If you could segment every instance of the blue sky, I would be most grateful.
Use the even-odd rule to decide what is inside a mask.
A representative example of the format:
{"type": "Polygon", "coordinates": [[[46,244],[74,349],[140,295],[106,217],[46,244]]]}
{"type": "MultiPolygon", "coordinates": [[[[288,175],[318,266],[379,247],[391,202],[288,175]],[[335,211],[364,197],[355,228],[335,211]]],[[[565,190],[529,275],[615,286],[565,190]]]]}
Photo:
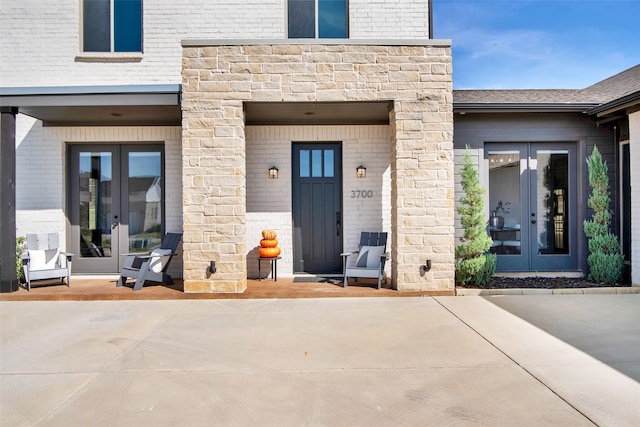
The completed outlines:
{"type": "Polygon", "coordinates": [[[433,0],[434,39],[452,39],[454,89],[567,89],[584,88],[636,65],[640,63],[640,0],[433,0]]]}

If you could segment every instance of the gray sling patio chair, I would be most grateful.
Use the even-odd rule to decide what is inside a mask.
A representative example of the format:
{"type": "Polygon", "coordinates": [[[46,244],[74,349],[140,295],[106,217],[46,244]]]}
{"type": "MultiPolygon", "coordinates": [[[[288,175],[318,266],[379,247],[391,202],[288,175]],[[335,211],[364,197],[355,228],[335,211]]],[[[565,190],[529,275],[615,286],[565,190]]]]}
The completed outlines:
{"type": "Polygon", "coordinates": [[[125,285],[128,278],[136,279],[133,287],[133,291],[142,289],[146,281],[151,281],[160,282],[169,285],[173,285],[173,279],[167,272],[171,260],[176,254],[176,250],[182,237],[182,233],[167,233],[163,239],[159,248],[154,249],[148,253],[144,253],[122,254],[127,256],[119,279],[116,285],[118,287],[125,285]]]}
{"type": "Polygon", "coordinates": [[[64,278],[67,277],[67,286],[70,286],[70,281],[72,261],[73,254],[60,251],[59,239],[57,233],[48,233],[46,234],[26,234],[27,246],[27,251],[21,255],[23,266],[23,271],[27,289],[29,292],[31,289],[31,282],[35,280],[54,279],[58,278],[64,284],[64,278]]]}
{"type": "Polygon", "coordinates": [[[362,232],[360,239],[359,250],[355,252],[350,252],[342,253],[344,274],[343,286],[347,287],[349,278],[378,278],[377,284],[379,290],[380,289],[384,273],[385,264],[390,255],[386,252],[387,232],[362,232]]]}

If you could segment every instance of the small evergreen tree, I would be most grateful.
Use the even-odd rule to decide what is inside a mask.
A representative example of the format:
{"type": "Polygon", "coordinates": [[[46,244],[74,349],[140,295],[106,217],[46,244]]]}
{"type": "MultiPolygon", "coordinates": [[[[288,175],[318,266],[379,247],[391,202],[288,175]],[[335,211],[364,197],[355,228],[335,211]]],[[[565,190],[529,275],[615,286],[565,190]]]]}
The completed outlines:
{"type": "Polygon", "coordinates": [[[462,285],[474,283],[481,286],[486,286],[491,276],[495,272],[496,258],[495,254],[486,254],[487,250],[491,247],[492,241],[485,230],[484,199],[485,191],[480,184],[477,171],[473,165],[470,156],[465,152],[463,168],[461,173],[462,185],[465,195],[461,198],[457,211],[460,214],[464,235],[460,240],[460,244],[455,249],[455,282],[462,285]]]}
{"type": "Polygon", "coordinates": [[[593,153],[586,159],[589,173],[589,183],[593,190],[588,200],[588,205],[594,212],[592,220],[584,220],[584,232],[588,239],[589,255],[587,259],[589,270],[588,279],[597,283],[614,284],[621,279],[624,259],[621,253],[621,248],[618,237],[610,233],[610,225],[612,214],[609,208],[610,203],[608,169],[597,148],[595,146],[593,153]]]}

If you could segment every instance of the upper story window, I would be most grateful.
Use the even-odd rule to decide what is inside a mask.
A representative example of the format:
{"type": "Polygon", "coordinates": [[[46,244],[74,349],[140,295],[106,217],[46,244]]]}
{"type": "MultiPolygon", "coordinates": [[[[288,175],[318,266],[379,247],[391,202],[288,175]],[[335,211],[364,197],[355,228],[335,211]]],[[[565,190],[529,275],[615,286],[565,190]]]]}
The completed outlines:
{"type": "Polygon", "coordinates": [[[142,52],[142,0],[83,0],[83,52],[142,52]]]}
{"type": "Polygon", "coordinates": [[[288,38],[348,38],[348,0],[288,0],[288,38]]]}

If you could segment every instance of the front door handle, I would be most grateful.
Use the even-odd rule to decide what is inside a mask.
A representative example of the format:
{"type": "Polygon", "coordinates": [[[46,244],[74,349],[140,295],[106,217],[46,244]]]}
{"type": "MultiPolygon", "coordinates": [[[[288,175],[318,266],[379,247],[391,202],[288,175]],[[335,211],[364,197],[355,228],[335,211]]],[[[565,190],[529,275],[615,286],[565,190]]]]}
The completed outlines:
{"type": "Polygon", "coordinates": [[[340,237],[340,212],[337,212],[336,215],[336,223],[337,237],[340,237]]]}

